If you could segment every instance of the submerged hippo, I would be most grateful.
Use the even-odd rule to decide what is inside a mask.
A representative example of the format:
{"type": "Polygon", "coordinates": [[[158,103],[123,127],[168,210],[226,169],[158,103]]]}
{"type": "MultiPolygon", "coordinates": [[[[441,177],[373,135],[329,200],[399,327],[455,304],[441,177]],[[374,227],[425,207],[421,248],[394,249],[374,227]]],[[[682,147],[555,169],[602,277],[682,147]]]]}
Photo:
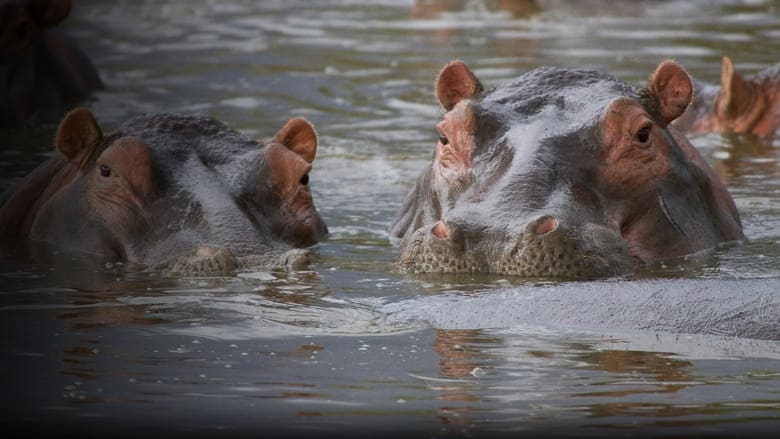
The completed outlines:
{"type": "Polygon", "coordinates": [[[691,104],[682,116],[672,123],[679,130],[694,134],[701,134],[709,132],[730,132],[754,134],[763,137],[773,138],[780,125],[780,63],[745,78],[734,69],[731,59],[723,56],[723,63],[720,86],[700,81],[694,81],[695,94],[691,104]]]}
{"type": "Polygon", "coordinates": [[[54,27],[67,18],[71,10],[71,0],[0,0],[0,127],[16,126],[39,111],[51,111],[83,100],[94,90],[103,87],[101,79],[90,61],[74,42],[54,27]]]}
{"type": "Polygon", "coordinates": [[[165,114],[132,119],[110,134],[104,136],[90,111],[80,108],[69,113],[60,124],[54,141],[58,154],[35,169],[0,208],[0,234],[8,245],[14,236],[21,245],[28,241],[48,243],[63,249],[96,254],[113,261],[128,261],[150,266],[162,266],[174,272],[201,274],[228,273],[243,265],[296,266],[309,258],[309,250],[295,249],[310,246],[328,231],[315,208],[308,177],[316,154],[317,138],[313,126],[301,117],[289,120],[268,145],[258,144],[212,118],[165,114]]]}
{"type": "Polygon", "coordinates": [[[630,273],[635,265],[683,255],[714,247],[718,242],[744,239],[739,216],[732,199],[721,181],[686,139],[667,125],[685,111],[692,94],[692,82],[683,68],[672,61],[661,62],[643,89],[638,89],[600,72],[545,67],[528,72],[515,80],[487,92],[465,63],[456,60],[443,68],[436,82],[437,97],[447,112],[437,126],[439,139],[431,165],[424,169],[389,229],[391,239],[400,239],[399,268],[413,272],[490,272],[531,277],[544,276],[574,279],[602,277],[630,273]]]}

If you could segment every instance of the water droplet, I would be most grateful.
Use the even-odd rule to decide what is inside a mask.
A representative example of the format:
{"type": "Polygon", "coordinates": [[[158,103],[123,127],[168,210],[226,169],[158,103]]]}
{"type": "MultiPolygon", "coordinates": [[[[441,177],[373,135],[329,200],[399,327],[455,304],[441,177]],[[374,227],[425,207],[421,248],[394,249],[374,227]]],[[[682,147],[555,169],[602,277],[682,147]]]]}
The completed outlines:
{"type": "Polygon", "coordinates": [[[715,151],[712,156],[716,159],[725,160],[730,158],[731,154],[727,151],[715,151]]]}

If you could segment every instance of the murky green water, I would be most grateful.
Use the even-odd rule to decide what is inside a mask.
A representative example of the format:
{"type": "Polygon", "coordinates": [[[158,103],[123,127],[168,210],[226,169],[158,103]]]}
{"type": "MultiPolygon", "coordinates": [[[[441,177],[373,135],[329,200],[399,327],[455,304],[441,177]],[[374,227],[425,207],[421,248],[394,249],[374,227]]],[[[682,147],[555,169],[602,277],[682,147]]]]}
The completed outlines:
{"type": "MultiPolygon", "coordinates": [[[[765,433],[780,428],[780,342],[711,335],[679,334],[622,327],[572,328],[557,323],[513,320],[512,306],[521,306],[519,298],[552,288],[494,276],[401,276],[392,270],[396,249],[389,244],[384,229],[431,154],[440,111],[433,94],[433,80],[444,62],[465,59],[487,85],[494,85],[540,65],[595,68],[639,85],[663,58],[674,58],[700,79],[717,81],[721,55],[730,55],[739,69],[750,73],[780,61],[780,2],[645,2],[357,1],[80,1],[65,28],[91,56],[108,87],[87,104],[107,131],[135,114],[166,111],[207,113],[246,133],[267,138],[290,116],[305,116],[317,126],[321,141],[312,181],[316,203],[332,234],[317,247],[318,259],[308,272],[244,273],[234,278],[170,279],[151,273],[129,273],[122,267],[100,267],[54,255],[40,263],[2,260],[0,301],[2,421],[31,430],[135,433],[304,433],[317,435],[413,433],[432,437],[533,432],[597,436],[681,433],[687,436],[765,433]]],[[[749,137],[712,134],[693,141],[725,179],[741,212],[748,243],[726,247],[698,262],[647,267],[632,280],[641,286],[661,278],[703,288],[780,286],[780,146],[749,137]]],[[[3,133],[0,166],[2,189],[10,186],[51,152],[52,123],[3,133]]],[[[615,284],[581,284],[584,290],[615,284]]]]}

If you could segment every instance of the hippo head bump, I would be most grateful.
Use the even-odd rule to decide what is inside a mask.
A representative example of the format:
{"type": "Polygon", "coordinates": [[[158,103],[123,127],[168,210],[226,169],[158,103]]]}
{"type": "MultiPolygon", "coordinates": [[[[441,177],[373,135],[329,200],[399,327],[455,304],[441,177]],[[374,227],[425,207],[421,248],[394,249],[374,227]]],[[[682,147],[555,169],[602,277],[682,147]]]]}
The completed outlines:
{"type": "Polygon", "coordinates": [[[667,126],[685,110],[692,96],[692,82],[683,68],[670,60],[661,63],[641,90],[599,72],[543,67],[527,73],[511,82],[487,91],[469,68],[459,60],[445,66],[437,78],[436,93],[446,113],[436,127],[439,136],[432,163],[424,169],[389,230],[390,237],[400,241],[399,268],[412,272],[490,272],[511,275],[576,279],[605,277],[630,273],[635,265],[688,254],[713,247],[719,242],[743,239],[740,220],[732,199],[717,176],[687,140],[667,126]]]}
{"type": "Polygon", "coordinates": [[[139,117],[128,121],[111,134],[104,135],[90,112],[82,108],[71,111],[59,126],[55,142],[58,154],[32,172],[0,209],[0,230],[4,236],[21,236],[35,242],[44,242],[63,249],[96,254],[111,260],[133,262],[148,266],[174,267],[176,272],[211,274],[233,270],[242,263],[278,266],[308,261],[311,255],[300,250],[315,243],[327,232],[327,228],[314,207],[308,176],[316,153],[317,139],[313,126],[304,119],[296,118],[286,123],[269,144],[264,145],[243,136],[212,118],[167,114],[139,117]]]}

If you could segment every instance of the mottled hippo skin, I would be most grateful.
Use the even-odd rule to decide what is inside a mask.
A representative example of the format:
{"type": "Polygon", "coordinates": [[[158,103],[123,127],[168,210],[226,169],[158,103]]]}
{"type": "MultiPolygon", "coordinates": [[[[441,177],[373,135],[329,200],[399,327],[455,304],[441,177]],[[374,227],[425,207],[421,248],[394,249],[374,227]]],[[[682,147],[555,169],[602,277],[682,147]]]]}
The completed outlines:
{"type": "Polygon", "coordinates": [[[465,64],[457,60],[441,70],[436,86],[438,99],[447,112],[437,126],[439,138],[431,165],[424,169],[389,230],[390,237],[400,239],[399,268],[412,272],[490,272],[511,275],[576,279],[605,277],[629,273],[639,264],[685,255],[716,246],[719,242],[743,239],[739,216],[730,195],[716,175],[686,139],[666,126],[684,111],[692,96],[690,76],[677,64],[668,60],[660,64],[643,89],[635,88],[599,72],[544,67],[487,92],[465,64]]]}
{"type": "Polygon", "coordinates": [[[268,145],[258,144],[211,118],[164,114],[132,119],[105,137],[87,109],[75,109],[60,123],[55,142],[58,154],[34,170],[0,208],[0,233],[9,245],[18,236],[17,245],[23,245],[29,241],[50,243],[62,249],[96,254],[113,261],[128,261],[187,274],[226,274],[244,266],[296,267],[310,260],[310,246],[328,231],[315,208],[309,185],[309,175],[316,152],[317,138],[313,126],[303,119],[290,119],[268,145]]]}
{"type": "Polygon", "coordinates": [[[729,132],[753,134],[761,137],[772,138],[780,127],[780,62],[753,75],[744,77],[735,70],[731,60],[724,56],[720,85],[712,84],[702,81],[694,81],[694,98],[683,115],[672,123],[678,129],[689,134],[702,134],[710,132],[729,132]]]}
{"type": "Polygon", "coordinates": [[[93,91],[103,85],[97,72],[87,57],[70,38],[53,28],[70,15],[71,0],[0,0],[0,127],[14,127],[40,111],[53,111],[85,99],[93,91]]]}

